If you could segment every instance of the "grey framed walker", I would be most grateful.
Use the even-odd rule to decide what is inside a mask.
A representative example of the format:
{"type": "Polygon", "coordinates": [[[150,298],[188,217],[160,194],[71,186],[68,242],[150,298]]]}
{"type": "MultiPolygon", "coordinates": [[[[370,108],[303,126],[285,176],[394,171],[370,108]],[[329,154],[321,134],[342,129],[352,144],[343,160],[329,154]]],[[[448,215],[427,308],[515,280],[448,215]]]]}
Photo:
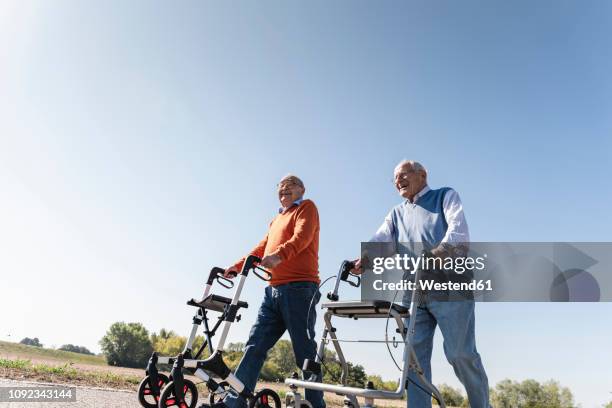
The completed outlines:
{"type": "MultiPolygon", "coordinates": [[[[231,302],[230,298],[210,293],[215,281],[224,288],[230,289],[234,286],[234,282],[224,277],[224,269],[217,267],[212,267],[205,285],[204,293],[201,300],[191,299],[186,303],[197,308],[193,318],[192,329],[181,354],[183,359],[199,359],[207,349],[209,354],[213,353],[212,339],[225,317],[226,310],[225,306],[231,302]],[[195,353],[193,348],[199,326],[203,326],[204,341],[195,353]],[[217,319],[211,329],[209,312],[218,312],[217,319]]],[[[170,380],[167,376],[159,371],[158,365],[164,366],[168,365],[172,366],[178,357],[174,356],[160,356],[157,352],[153,352],[146,367],[146,375],[141,382],[138,389],[138,398],[141,405],[145,408],[157,408],[162,390],[170,380]]],[[[217,383],[206,374],[199,378],[204,381],[209,391],[209,403],[214,403],[216,399],[225,395],[228,383],[217,383]]],[[[189,407],[192,395],[188,395],[186,399],[189,407]]],[[[240,303],[243,308],[249,307],[244,301],[240,303]]],[[[183,394],[191,394],[188,388],[183,394]]]]}
{"type": "MultiPolygon", "coordinates": [[[[311,404],[303,398],[297,389],[302,388],[334,393],[338,395],[344,396],[344,405],[348,407],[361,408],[357,397],[362,397],[364,402],[363,408],[373,408],[375,399],[402,399],[406,393],[409,371],[415,372],[421,383],[421,388],[437,400],[440,407],[445,408],[445,403],[440,393],[435,386],[425,378],[424,373],[418,361],[412,344],[415,332],[415,319],[409,319],[409,327],[405,328],[404,319],[414,314],[416,307],[421,303],[423,293],[419,290],[412,291],[410,308],[391,302],[379,300],[340,301],[338,294],[340,282],[346,282],[357,288],[360,284],[360,277],[349,272],[355,267],[351,261],[344,261],[336,278],[336,284],[334,290],[327,295],[330,302],[321,304],[321,308],[325,311],[323,318],[325,325],[319,344],[315,361],[305,360],[303,368],[304,377],[308,374],[308,378],[298,379],[296,374],[292,377],[285,380],[291,391],[286,394],[285,402],[287,407],[298,408],[312,408],[311,404]],[[403,358],[403,363],[396,391],[391,391],[374,389],[372,383],[368,383],[364,388],[348,386],[348,366],[340,344],[344,340],[338,339],[336,329],[332,323],[332,317],[355,319],[353,320],[379,318],[393,319],[397,326],[397,332],[401,334],[402,341],[396,343],[404,343],[403,358]],[[330,384],[316,381],[322,369],[325,347],[328,343],[332,343],[341,365],[342,371],[339,384],[330,384]]],[[[415,274],[415,282],[419,281],[422,271],[417,270],[415,274]]],[[[380,342],[390,343],[389,339],[380,342]]],[[[362,342],[371,342],[366,339],[362,342]]]]}
{"type": "Polygon", "coordinates": [[[154,399],[158,408],[176,407],[181,408],[196,408],[198,399],[198,391],[194,382],[184,376],[184,371],[198,378],[205,383],[209,391],[209,404],[220,400],[229,393],[245,398],[250,408],[281,408],[281,401],[277,393],[270,389],[262,389],[257,392],[249,389],[240,381],[226,364],[223,358],[225,344],[232,324],[240,320],[239,309],[248,307],[247,302],[239,301],[247,277],[250,271],[264,281],[270,281],[271,273],[257,265],[262,261],[258,257],[250,255],[245,260],[232,297],[224,297],[210,293],[212,281],[216,279],[223,286],[230,289],[233,285],[222,277],[223,269],[213,268],[206,286],[203,298],[199,300],[191,299],[187,304],[199,308],[194,317],[192,330],[183,352],[174,358],[153,356],[147,369],[147,376],[143,380],[151,390],[156,386],[159,393],[154,399]],[[197,329],[202,322],[204,322],[206,341],[194,355],[191,350],[197,329]],[[169,378],[161,381],[154,363],[173,364],[169,378]],[[206,311],[214,311],[222,313],[213,329],[209,329],[206,311]],[[220,330],[219,340],[214,349],[211,344],[212,337],[219,328],[220,330]],[[210,355],[207,359],[199,359],[207,344],[210,355]],[[151,380],[151,374],[158,375],[156,382],[151,380]],[[257,270],[263,271],[264,275],[258,274],[257,270]]]}

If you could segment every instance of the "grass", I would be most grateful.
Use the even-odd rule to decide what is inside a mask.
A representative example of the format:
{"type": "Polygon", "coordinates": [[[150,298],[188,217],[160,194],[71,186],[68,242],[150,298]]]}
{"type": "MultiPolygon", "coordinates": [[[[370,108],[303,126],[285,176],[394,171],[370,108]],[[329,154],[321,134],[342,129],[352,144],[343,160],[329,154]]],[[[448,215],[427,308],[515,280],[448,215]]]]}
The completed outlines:
{"type": "Polygon", "coordinates": [[[0,358],[0,377],[5,377],[13,379],[23,379],[59,383],[67,382],[65,383],[103,387],[129,389],[136,389],[141,379],[140,377],[124,375],[101,371],[89,371],[79,370],[69,365],[68,363],[62,366],[54,366],[43,364],[34,364],[29,360],[18,359],[14,360],[0,358]]]}
{"type": "Polygon", "coordinates": [[[31,365],[30,361],[28,360],[11,360],[0,358],[0,368],[1,368],[24,369],[31,365]]]}
{"type": "Polygon", "coordinates": [[[32,346],[9,342],[0,341],[0,356],[14,356],[18,358],[33,359],[37,358],[87,364],[105,366],[107,364],[103,356],[90,355],[58,350],[32,346]]]}

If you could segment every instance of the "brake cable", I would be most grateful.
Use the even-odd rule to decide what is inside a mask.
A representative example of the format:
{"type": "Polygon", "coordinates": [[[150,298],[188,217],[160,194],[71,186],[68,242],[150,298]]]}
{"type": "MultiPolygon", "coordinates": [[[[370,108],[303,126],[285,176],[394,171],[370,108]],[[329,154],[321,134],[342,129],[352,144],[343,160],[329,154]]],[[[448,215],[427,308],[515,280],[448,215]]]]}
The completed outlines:
{"type": "MultiPolygon", "coordinates": [[[[318,353],[317,347],[315,347],[315,354],[320,361],[322,365],[330,375],[335,382],[340,383],[339,378],[335,375],[333,371],[328,368],[324,361],[325,361],[324,356],[320,356],[318,353]]],[[[309,340],[315,340],[310,334],[309,328],[310,314],[313,304],[314,299],[316,298],[317,294],[315,293],[312,297],[310,303],[307,314],[307,319],[306,323],[307,335],[309,340]]],[[[318,285],[318,291],[320,295],[320,290],[330,279],[337,278],[338,274],[326,278],[323,282],[318,285]]],[[[322,353],[325,354],[325,352],[322,353]]]]}

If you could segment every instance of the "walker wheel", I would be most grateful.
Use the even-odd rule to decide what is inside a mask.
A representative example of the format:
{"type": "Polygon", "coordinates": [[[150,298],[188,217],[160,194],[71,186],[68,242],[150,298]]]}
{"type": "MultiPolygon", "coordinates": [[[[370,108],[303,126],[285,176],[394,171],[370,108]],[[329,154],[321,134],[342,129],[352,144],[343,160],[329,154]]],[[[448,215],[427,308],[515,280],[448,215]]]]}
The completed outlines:
{"type": "Polygon", "coordinates": [[[217,403],[223,401],[225,397],[226,397],[228,393],[229,385],[227,382],[224,381],[218,384],[221,388],[222,386],[224,391],[216,392],[209,390],[209,397],[208,395],[209,404],[211,407],[217,403]]]}
{"type": "Polygon", "coordinates": [[[198,392],[194,383],[187,379],[183,379],[184,385],[183,392],[185,397],[180,401],[175,397],[174,382],[170,381],[164,388],[159,401],[158,408],[174,407],[183,408],[196,408],[198,397],[198,392]]]}
{"type": "Polygon", "coordinates": [[[292,394],[290,392],[286,394],[285,399],[285,407],[288,408],[298,408],[300,407],[295,407],[295,400],[292,394]]]}
{"type": "Polygon", "coordinates": [[[139,385],[138,390],[138,399],[141,405],[146,408],[157,408],[160,397],[161,391],[164,387],[169,381],[169,379],[166,375],[162,374],[158,374],[158,383],[157,394],[151,387],[150,380],[150,376],[145,376],[139,385]]]}
{"type": "Polygon", "coordinates": [[[255,395],[249,402],[249,408],[282,408],[281,403],[279,395],[274,391],[270,389],[263,389],[258,392],[255,395]]]}

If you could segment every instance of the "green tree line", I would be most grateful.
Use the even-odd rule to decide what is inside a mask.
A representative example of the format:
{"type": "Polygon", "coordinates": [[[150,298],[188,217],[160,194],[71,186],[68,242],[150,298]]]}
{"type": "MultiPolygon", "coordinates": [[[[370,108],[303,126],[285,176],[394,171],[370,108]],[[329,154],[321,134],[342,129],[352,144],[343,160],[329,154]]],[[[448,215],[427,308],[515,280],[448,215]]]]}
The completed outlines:
{"type": "MultiPolygon", "coordinates": [[[[86,347],[69,344],[61,345],[57,350],[73,352],[83,354],[93,355],[93,353],[89,351],[86,347]]],[[[25,337],[18,343],[22,344],[37,347],[43,348],[43,343],[42,345],[37,337],[31,338],[25,337]]]]}

